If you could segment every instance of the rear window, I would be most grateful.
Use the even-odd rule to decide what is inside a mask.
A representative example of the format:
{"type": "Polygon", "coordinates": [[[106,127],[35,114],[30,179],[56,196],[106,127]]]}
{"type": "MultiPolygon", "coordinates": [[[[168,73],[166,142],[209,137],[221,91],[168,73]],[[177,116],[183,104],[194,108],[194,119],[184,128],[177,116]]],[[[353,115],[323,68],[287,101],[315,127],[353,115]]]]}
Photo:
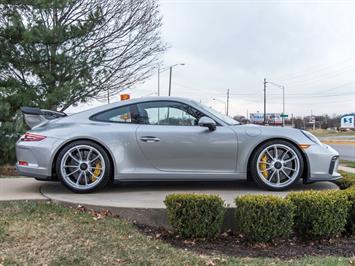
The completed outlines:
{"type": "Polygon", "coordinates": [[[138,123],[139,119],[137,109],[135,105],[128,105],[130,106],[125,106],[112,109],[105,111],[104,111],[93,116],[91,119],[97,121],[109,122],[120,123],[138,123]]]}

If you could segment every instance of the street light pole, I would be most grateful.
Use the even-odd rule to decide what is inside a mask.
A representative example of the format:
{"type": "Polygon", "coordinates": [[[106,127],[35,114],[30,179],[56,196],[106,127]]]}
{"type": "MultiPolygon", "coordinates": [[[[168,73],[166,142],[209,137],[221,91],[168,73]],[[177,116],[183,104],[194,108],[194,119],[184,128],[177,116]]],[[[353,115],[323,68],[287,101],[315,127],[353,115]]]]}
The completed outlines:
{"type": "Polygon", "coordinates": [[[283,104],[282,121],[282,125],[284,128],[285,124],[285,116],[284,118],[285,112],[285,86],[281,85],[278,84],[270,81],[266,81],[266,79],[264,79],[264,124],[266,120],[266,84],[268,83],[277,87],[278,87],[282,89],[283,96],[283,104]]]}
{"type": "Polygon", "coordinates": [[[264,125],[266,125],[266,87],[267,81],[266,83],[266,78],[264,78],[264,125]]]}
{"type": "Polygon", "coordinates": [[[172,71],[173,67],[180,65],[183,66],[186,64],[184,63],[180,63],[178,64],[172,65],[169,67],[170,71],[169,76],[169,94],[167,95],[171,96],[171,89],[172,75],[172,71]]]}

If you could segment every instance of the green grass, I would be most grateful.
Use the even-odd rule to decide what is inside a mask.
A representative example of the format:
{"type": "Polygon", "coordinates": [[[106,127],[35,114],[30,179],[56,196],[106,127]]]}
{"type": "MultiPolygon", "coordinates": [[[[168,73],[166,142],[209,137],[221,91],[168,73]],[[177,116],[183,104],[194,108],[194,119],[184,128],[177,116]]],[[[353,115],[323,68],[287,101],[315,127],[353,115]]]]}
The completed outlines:
{"type": "Polygon", "coordinates": [[[311,133],[318,137],[322,137],[341,136],[355,136],[355,131],[341,132],[336,131],[332,130],[317,129],[315,130],[310,130],[311,133]]]}
{"type": "Polygon", "coordinates": [[[242,258],[202,255],[175,248],[159,240],[154,240],[138,232],[132,225],[117,218],[111,217],[96,219],[89,214],[50,203],[9,202],[11,203],[0,203],[0,227],[1,231],[0,252],[0,265],[97,265],[123,264],[128,265],[261,265],[269,264],[276,265],[349,265],[355,258],[333,257],[304,257],[304,259],[284,261],[276,259],[260,258],[242,258]]]}
{"type": "Polygon", "coordinates": [[[340,159],[340,164],[341,164],[348,167],[355,168],[355,161],[341,160],[340,159]]]}

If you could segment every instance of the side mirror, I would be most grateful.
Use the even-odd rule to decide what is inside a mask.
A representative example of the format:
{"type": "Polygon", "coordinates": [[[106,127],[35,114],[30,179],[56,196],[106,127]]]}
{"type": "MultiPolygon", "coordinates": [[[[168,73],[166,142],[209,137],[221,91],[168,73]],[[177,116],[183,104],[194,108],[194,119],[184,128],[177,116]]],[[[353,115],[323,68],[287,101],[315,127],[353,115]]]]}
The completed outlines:
{"type": "Polygon", "coordinates": [[[216,122],[210,118],[206,116],[204,116],[199,119],[198,124],[201,127],[208,127],[210,131],[212,131],[216,130],[216,122]]]}

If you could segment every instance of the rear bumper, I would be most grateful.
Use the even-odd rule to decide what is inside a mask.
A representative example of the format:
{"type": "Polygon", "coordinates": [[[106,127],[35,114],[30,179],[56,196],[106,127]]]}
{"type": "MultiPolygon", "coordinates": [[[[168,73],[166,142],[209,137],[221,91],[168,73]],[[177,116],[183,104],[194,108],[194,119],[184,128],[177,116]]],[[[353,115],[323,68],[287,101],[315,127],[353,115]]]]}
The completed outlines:
{"type": "Polygon", "coordinates": [[[17,164],[16,165],[16,169],[19,174],[19,175],[23,176],[32,177],[38,180],[49,181],[54,181],[55,179],[51,176],[40,174],[44,171],[40,170],[42,169],[38,170],[37,168],[21,166],[17,164]]]}
{"type": "Polygon", "coordinates": [[[342,177],[337,171],[339,163],[339,153],[328,145],[323,144],[321,145],[313,145],[308,149],[305,152],[308,158],[309,166],[309,172],[308,177],[304,179],[304,183],[310,183],[324,181],[335,181],[342,178],[342,177]]]}
{"type": "Polygon", "coordinates": [[[34,142],[28,142],[18,141],[16,145],[16,155],[17,159],[16,168],[19,174],[24,176],[33,177],[39,180],[52,180],[52,162],[54,154],[55,149],[60,141],[55,138],[48,137],[42,141],[34,142]],[[18,161],[26,162],[28,165],[19,165],[18,161]]]}

